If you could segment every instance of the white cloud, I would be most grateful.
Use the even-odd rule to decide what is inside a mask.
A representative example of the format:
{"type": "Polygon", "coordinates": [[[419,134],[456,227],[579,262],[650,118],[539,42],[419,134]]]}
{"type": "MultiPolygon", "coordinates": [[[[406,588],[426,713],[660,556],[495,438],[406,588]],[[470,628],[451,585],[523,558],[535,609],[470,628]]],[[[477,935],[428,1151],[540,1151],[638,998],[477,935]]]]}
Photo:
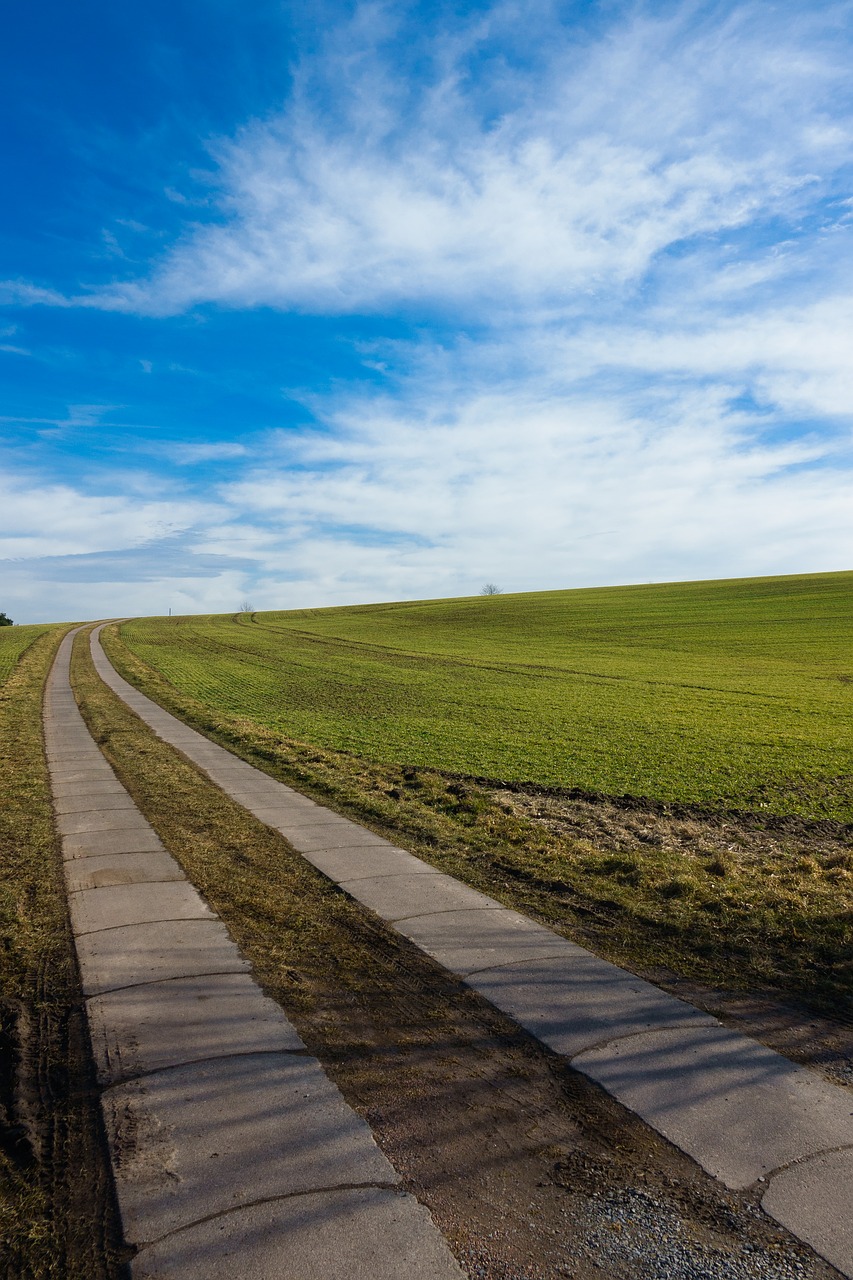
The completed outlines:
{"type": "Polygon", "coordinates": [[[277,471],[272,464],[223,489],[223,498],[253,524],[278,533],[275,545],[255,544],[261,580],[278,570],[291,603],[406,597],[474,592],[481,577],[495,578],[510,589],[846,567],[853,556],[853,530],[849,500],[852,472],[823,467],[829,445],[824,440],[755,441],[748,418],[727,408],[723,390],[693,388],[658,397],[656,414],[635,415],[614,396],[610,401],[484,394],[466,401],[457,393],[458,411],[437,421],[431,408],[412,408],[405,419],[389,405],[353,405],[333,433],[291,444],[277,471]]]}
{"type": "MultiPolygon", "coordinates": [[[[431,304],[472,310],[553,305],[572,312],[589,306],[588,290],[611,292],[639,282],[661,252],[684,239],[742,228],[759,219],[792,218],[830,188],[832,173],[851,159],[851,130],[843,99],[846,54],[832,44],[833,15],[788,14],[783,25],[769,6],[745,6],[727,19],[698,25],[692,6],[676,18],[622,21],[596,42],[581,44],[555,26],[539,51],[539,65],[507,78],[497,104],[465,72],[482,32],[427,47],[433,71],[419,84],[393,73],[379,54],[348,48],[327,50],[320,90],[315,66],[304,71],[293,100],[280,118],[253,124],[215,147],[220,193],[220,219],[192,227],[148,279],[118,284],[90,300],[102,306],[167,315],[209,300],[234,307],[273,306],[331,312],[431,304]]],[[[485,85],[506,62],[497,58],[479,70],[485,85]]],[[[491,26],[509,19],[498,9],[491,26]]]]}
{"type": "Polygon", "coordinates": [[[75,301],[56,290],[41,287],[26,281],[17,280],[0,281],[0,304],[6,305],[29,306],[45,305],[52,307],[66,307],[75,305],[75,301]]]}
{"type": "Polygon", "coordinates": [[[827,296],[809,304],[767,307],[747,315],[711,317],[686,305],[680,316],[666,315],[656,323],[652,317],[646,325],[612,325],[605,329],[591,325],[582,333],[546,342],[538,358],[550,369],[560,357],[575,373],[613,367],[653,375],[675,375],[697,379],[713,377],[753,391],[779,416],[792,413],[804,413],[812,425],[823,418],[840,418],[850,422],[853,405],[853,305],[848,294],[827,296]]]}
{"type": "Polygon", "coordinates": [[[248,453],[246,447],[236,442],[216,442],[184,443],[176,442],[169,446],[167,451],[174,461],[181,465],[191,465],[206,462],[231,460],[243,457],[248,453]]]}
{"type": "Polygon", "coordinates": [[[181,502],[154,500],[139,493],[143,487],[140,477],[134,477],[132,485],[115,477],[116,484],[113,493],[88,494],[69,484],[43,484],[28,482],[26,478],[8,475],[0,481],[0,508],[3,512],[3,528],[0,532],[0,558],[7,559],[87,554],[130,547],[188,529],[203,520],[221,516],[221,510],[214,504],[185,500],[181,502]]]}
{"type": "MultiPolygon", "coordinates": [[[[171,444],[162,450],[177,465],[232,464],[213,501],[199,501],[176,479],[167,499],[115,474],[98,497],[61,486],[14,490],[2,555],[40,556],[151,544],[151,557],[163,556],[163,587],[113,578],[93,589],[91,611],[163,612],[163,599],[189,611],[230,607],[246,593],[261,607],[468,593],[490,578],[511,589],[848,568],[853,560],[849,426],[853,393],[849,164],[852,158],[847,3],[810,12],[758,4],[715,8],[708,17],[686,4],[669,17],[616,16],[605,30],[571,39],[538,6],[498,8],[418,44],[410,67],[390,10],[365,6],[299,74],[286,111],[215,144],[219,205],[181,195],[200,218],[145,275],[75,299],[80,304],[166,317],[198,305],[410,316],[422,327],[410,342],[377,342],[361,354],[386,391],[314,391],[309,402],[321,429],[256,440],[171,444]],[[187,543],[164,558],[164,535],[183,531],[187,543]]],[[[23,303],[70,304],[49,290],[13,283],[6,295],[23,303]]],[[[82,405],[68,421],[94,425],[105,407],[82,405]]]]}

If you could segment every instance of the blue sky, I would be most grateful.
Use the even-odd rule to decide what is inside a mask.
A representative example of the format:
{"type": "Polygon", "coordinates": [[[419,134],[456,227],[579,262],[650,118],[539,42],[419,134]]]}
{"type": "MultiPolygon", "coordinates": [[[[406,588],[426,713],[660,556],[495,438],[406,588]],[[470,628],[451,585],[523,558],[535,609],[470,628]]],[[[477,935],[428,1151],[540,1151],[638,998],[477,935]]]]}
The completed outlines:
{"type": "Polygon", "coordinates": [[[476,593],[485,580],[511,590],[853,568],[853,295],[853,29],[853,4],[517,4],[318,4],[201,0],[47,3],[15,11],[0,56],[5,197],[0,204],[0,607],[18,621],[115,615],[291,607],[476,593]]]}

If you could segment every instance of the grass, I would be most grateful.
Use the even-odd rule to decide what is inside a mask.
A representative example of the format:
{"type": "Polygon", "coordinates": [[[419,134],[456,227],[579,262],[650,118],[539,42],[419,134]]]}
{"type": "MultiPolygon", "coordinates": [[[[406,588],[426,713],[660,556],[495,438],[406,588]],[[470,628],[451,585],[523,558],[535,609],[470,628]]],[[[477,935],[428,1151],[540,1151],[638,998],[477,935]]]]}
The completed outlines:
{"type": "Polygon", "coordinates": [[[65,628],[59,627],[13,627],[0,631],[0,910],[0,1274],[22,1280],[105,1280],[120,1273],[111,1248],[116,1226],[95,1098],[88,1070],[88,1054],[82,1002],[70,932],[41,731],[41,705],[44,681],[65,628]]]}
{"type": "Polygon", "coordinates": [[[703,806],[853,821],[853,573],[547,593],[254,615],[134,620],[121,630],[126,645],[178,689],[215,712],[244,717],[289,737],[382,764],[403,764],[482,777],[703,806]]]}
{"type": "MultiPolygon", "coordinates": [[[[82,712],[102,751],[174,856],[224,921],[269,995],[278,1000],[349,1102],[368,1120],[380,1145],[473,1274],[552,1276],[578,1265],[588,1274],[583,1233],[601,1212],[602,1196],[639,1188],[681,1216],[685,1238],[707,1248],[709,1227],[719,1255],[741,1256],[745,1240],[778,1251],[781,1235],[758,1223],[748,1198],[730,1194],[597,1089],[537,1045],[461,983],[329,882],[279,836],[223,793],[179,753],[158,738],[96,676],[84,638],[76,641],[71,674],[82,712]]],[[[422,844],[441,839],[450,859],[464,856],[464,830],[450,812],[454,805],[473,818],[480,798],[442,787],[446,814],[430,807],[434,779],[369,767],[351,757],[281,743],[271,732],[218,719],[204,724],[216,737],[238,740],[247,756],[296,780],[319,796],[334,793],[341,807],[360,805],[373,794],[373,826],[394,817],[401,805],[387,794],[392,780],[407,788],[413,803],[400,802],[422,844]]],[[[124,667],[155,693],[168,687],[124,650],[124,667]]],[[[110,652],[123,653],[112,631],[103,633],[110,652]]],[[[178,699],[188,719],[202,708],[178,699]]],[[[624,1274],[645,1274],[643,1257],[624,1274]]]]}
{"type": "Polygon", "coordinates": [[[4,685],[14,671],[21,657],[32,644],[40,637],[47,634],[56,634],[57,629],[48,625],[28,625],[26,626],[7,626],[0,628],[0,688],[4,685]]]}
{"type": "MultiPolygon", "coordinates": [[[[104,632],[104,645],[123,675],[163,705],[273,774],[371,826],[446,871],[549,924],[613,960],[657,977],[661,968],[715,987],[770,991],[841,1018],[853,1018],[853,844],[850,832],[824,821],[752,819],[579,798],[523,794],[461,778],[448,769],[419,767],[404,755],[391,765],[348,750],[333,749],[269,726],[286,718],[280,701],[260,709],[258,689],[293,680],[289,634],[276,618],[268,631],[263,615],[258,623],[222,619],[186,620],[174,625],[151,619],[104,632]],[[180,687],[130,649],[123,637],[180,679],[180,687]],[[231,681],[216,704],[225,668],[231,681]],[[162,653],[154,641],[163,635],[162,653]]],[[[373,610],[323,612],[318,625],[376,627],[373,610]]],[[[386,708],[377,717],[403,751],[399,732],[386,708]]],[[[324,715],[339,693],[323,694],[315,688],[324,715]]],[[[505,607],[506,599],[470,602],[473,608],[505,607]]],[[[324,664],[329,645],[321,638],[318,662],[324,664]]],[[[354,682],[364,673],[355,661],[354,682]]]]}

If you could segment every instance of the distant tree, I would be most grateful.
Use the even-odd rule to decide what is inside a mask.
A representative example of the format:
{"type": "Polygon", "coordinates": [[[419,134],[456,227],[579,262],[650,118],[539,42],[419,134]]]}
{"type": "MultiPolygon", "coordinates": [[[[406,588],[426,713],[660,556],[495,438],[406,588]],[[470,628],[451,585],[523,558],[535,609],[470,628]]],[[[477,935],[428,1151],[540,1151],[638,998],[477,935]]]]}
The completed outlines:
{"type": "Polygon", "coordinates": [[[497,584],[489,582],[489,583],[484,584],[479,593],[484,596],[493,596],[501,594],[501,589],[497,584]]]}
{"type": "Polygon", "coordinates": [[[239,612],[251,614],[255,611],[252,603],[246,600],[244,600],[239,607],[239,612]]]}
{"type": "Polygon", "coordinates": [[[5,612],[0,612],[0,626],[9,626],[13,625],[13,620],[7,616],[5,612]]]}

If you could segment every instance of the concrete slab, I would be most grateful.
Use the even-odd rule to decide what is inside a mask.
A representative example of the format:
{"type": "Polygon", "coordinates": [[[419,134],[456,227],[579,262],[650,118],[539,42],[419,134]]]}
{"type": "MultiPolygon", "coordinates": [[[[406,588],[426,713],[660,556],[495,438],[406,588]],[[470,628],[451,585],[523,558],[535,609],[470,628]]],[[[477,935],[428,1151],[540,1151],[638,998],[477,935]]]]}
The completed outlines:
{"type": "Polygon", "coordinates": [[[179,864],[163,849],[138,853],[99,855],[68,860],[64,864],[66,885],[69,893],[115,885],[124,885],[185,880],[185,876],[179,864]]]}
{"type": "Polygon", "coordinates": [[[267,783],[229,784],[229,794],[237,801],[253,811],[260,810],[280,810],[294,816],[304,814],[310,822],[319,814],[328,820],[330,812],[310,799],[293,792],[270,778],[267,783]]]}
{"type": "Polygon", "coordinates": [[[68,743],[54,749],[46,749],[45,756],[51,772],[55,769],[72,768],[95,758],[81,750],[79,746],[73,743],[68,743]]]}
{"type": "MultiPolygon", "coordinates": [[[[54,720],[52,713],[45,727],[45,741],[48,749],[54,749],[63,742],[74,738],[82,731],[86,734],[85,723],[76,707],[74,712],[64,716],[60,715],[54,720]]],[[[89,738],[88,748],[98,750],[89,738]]]]}
{"type": "Polygon", "coordinates": [[[57,802],[75,798],[108,796],[112,793],[127,794],[125,789],[111,771],[107,774],[102,774],[82,781],[51,775],[51,786],[54,797],[57,802]]]}
{"type": "Polygon", "coordinates": [[[251,785],[258,772],[248,763],[238,761],[235,756],[222,763],[199,765],[215,784],[226,790],[241,785],[251,785]]]}
{"type": "Polygon", "coordinates": [[[171,746],[182,753],[199,767],[217,766],[229,760],[229,755],[216,745],[206,739],[198,737],[195,741],[165,733],[160,733],[159,736],[171,746]]]}
{"type": "Polygon", "coordinates": [[[245,1204],[306,1191],[363,1183],[396,1184],[399,1177],[377,1147],[367,1124],[348,1107],[315,1060],[296,1055],[272,1053],[225,1058],[159,1072],[109,1089],[102,1100],[125,1236],[132,1243],[154,1240],[199,1220],[245,1204]]]}
{"type": "Polygon", "coordinates": [[[141,707],[145,712],[146,720],[160,732],[167,732],[171,742],[210,742],[203,735],[161,709],[154,710],[149,708],[141,707]]]}
{"type": "Polygon", "coordinates": [[[80,813],[65,813],[57,815],[57,826],[62,835],[73,836],[102,831],[138,829],[147,829],[151,828],[131,800],[130,806],[108,811],[90,810],[80,813]]]}
{"type": "Polygon", "coordinates": [[[290,806],[285,802],[273,807],[266,805],[246,805],[254,816],[267,825],[279,830],[286,828],[296,834],[303,834],[310,840],[318,828],[337,839],[338,835],[345,836],[350,840],[362,830],[348,820],[340,817],[318,807],[314,811],[298,806],[290,806]]]}
{"type": "MultiPolygon", "coordinates": [[[[340,883],[386,875],[435,874],[433,867],[394,845],[382,841],[376,842],[377,838],[368,844],[333,849],[325,848],[312,850],[307,860],[335,882],[340,883]]],[[[355,892],[355,885],[350,892],[355,892]]]]}
{"type": "Polygon", "coordinates": [[[189,920],[180,922],[161,922],[132,925],[81,935],[76,941],[84,995],[89,996],[103,992],[166,979],[229,972],[247,972],[250,966],[240,955],[221,922],[214,920],[189,920]]]}
{"type": "Polygon", "coordinates": [[[275,825],[275,829],[281,832],[293,847],[308,855],[315,849],[344,849],[348,847],[362,847],[374,843],[381,848],[386,843],[365,829],[340,818],[337,822],[317,822],[307,826],[300,820],[299,824],[288,822],[282,822],[275,825]]]}
{"type": "Polygon", "coordinates": [[[78,936],[106,929],[162,921],[181,921],[191,919],[215,919],[214,914],[191,884],[185,881],[151,882],[105,886],[83,890],[69,896],[73,932],[78,936]]]}
{"type": "Polygon", "coordinates": [[[275,810],[288,815],[295,821],[300,814],[305,814],[309,822],[313,820],[316,813],[324,811],[307,798],[295,796],[282,790],[281,785],[271,779],[268,784],[256,786],[252,783],[230,782],[223,788],[234,801],[242,805],[257,816],[258,811],[270,811],[275,810]]]}
{"type": "Polygon", "coordinates": [[[88,1020],[100,1085],[107,1087],[133,1076],[199,1061],[242,1054],[302,1051],[306,1047],[277,1004],[264,996],[249,974],[217,974],[159,982],[94,996],[87,1003],[88,1020]]]}
{"type": "Polygon", "coordinates": [[[96,855],[128,853],[160,850],[164,847],[152,828],[133,827],[97,832],[90,832],[64,837],[62,843],[64,859],[72,859],[96,855]]]}
{"type": "Polygon", "coordinates": [[[463,1280],[464,1274],[433,1225],[428,1213],[411,1195],[379,1188],[354,1188],[307,1195],[242,1209],[181,1231],[142,1250],[131,1263],[132,1280],[256,1280],[440,1280],[463,1280]]]}
{"type": "Polygon", "coordinates": [[[62,767],[51,764],[50,771],[52,784],[64,786],[76,784],[100,783],[114,780],[114,775],[102,756],[97,759],[79,760],[72,764],[62,767]]]}
{"type": "Polygon", "coordinates": [[[763,1209],[780,1224],[810,1245],[843,1275],[853,1280],[853,1150],[848,1149],[815,1157],[774,1176],[762,1202],[763,1209]]]}
{"type": "Polygon", "coordinates": [[[527,960],[576,955],[582,949],[517,913],[503,908],[456,911],[424,916],[401,922],[396,926],[398,931],[451,971],[462,976],[527,960]]]}
{"type": "Polygon", "coordinates": [[[167,713],[160,711],[155,712],[141,705],[135,709],[140,716],[145,719],[156,734],[165,741],[179,749],[183,750],[185,746],[193,746],[198,740],[207,741],[186,727],[181,727],[179,722],[169,717],[167,713]]]}
{"type": "Polygon", "coordinates": [[[78,726],[72,727],[64,726],[53,729],[46,738],[46,755],[49,761],[56,759],[65,759],[76,756],[86,746],[91,747],[91,738],[86,741],[88,735],[82,723],[78,726]]]}
{"type": "Polygon", "coordinates": [[[512,1018],[551,1049],[570,1058],[605,1041],[665,1027],[719,1025],[717,1020],[641,979],[580,948],[570,955],[528,962],[479,974],[468,979],[468,985],[512,1018]]]}
{"type": "Polygon", "coordinates": [[[448,876],[433,870],[431,874],[403,874],[356,879],[341,882],[341,887],[362,904],[375,912],[384,920],[394,922],[438,912],[485,909],[500,909],[500,903],[448,876]]]}
{"type": "Polygon", "coordinates": [[[842,1144],[853,1144],[853,1106],[849,1093],[736,1032],[721,1026],[655,1032],[620,1040],[574,1058],[573,1066],[594,1080],[732,1189],[742,1189],[790,1162],[842,1144]]]}
{"type": "Polygon", "coordinates": [[[54,703],[52,699],[50,720],[47,729],[46,736],[55,741],[67,734],[76,732],[84,724],[81,714],[76,706],[59,707],[54,710],[54,703]]]}
{"type": "Polygon", "coordinates": [[[135,810],[136,806],[130,796],[119,783],[104,781],[96,785],[98,789],[81,793],[75,790],[70,793],[63,793],[58,787],[54,788],[54,808],[58,815],[68,815],[95,812],[115,812],[119,810],[135,810]]]}

